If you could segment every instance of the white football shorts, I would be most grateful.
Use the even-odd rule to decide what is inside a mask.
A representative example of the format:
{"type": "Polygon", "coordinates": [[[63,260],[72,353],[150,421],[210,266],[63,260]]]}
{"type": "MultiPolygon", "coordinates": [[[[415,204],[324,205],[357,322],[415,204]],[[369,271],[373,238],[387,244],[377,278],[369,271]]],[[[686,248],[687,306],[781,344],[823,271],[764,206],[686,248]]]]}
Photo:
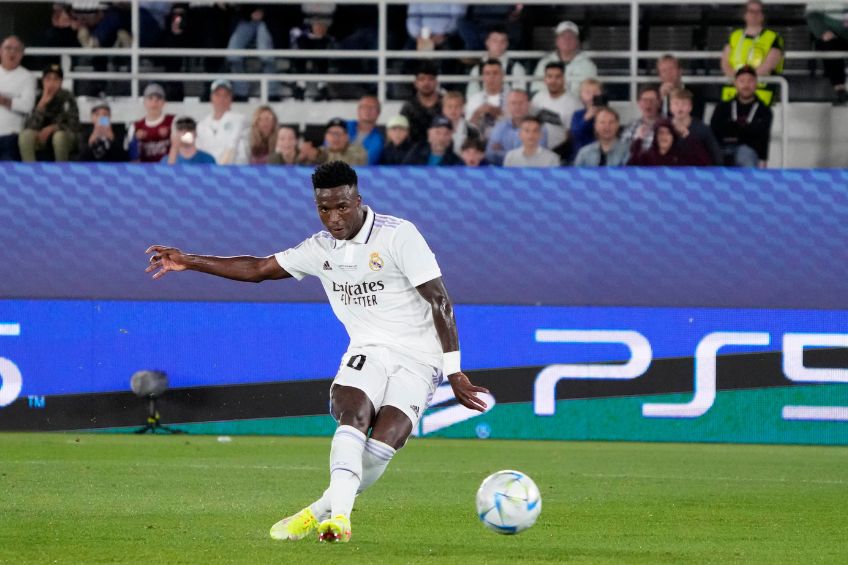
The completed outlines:
{"type": "Polygon", "coordinates": [[[379,346],[351,348],[343,355],[339,370],[332,384],[359,388],[369,397],[377,413],[384,406],[392,406],[400,410],[409,417],[414,430],[417,426],[419,419],[431,401],[436,389],[442,381],[441,370],[414,360],[398,352],[379,346]]]}

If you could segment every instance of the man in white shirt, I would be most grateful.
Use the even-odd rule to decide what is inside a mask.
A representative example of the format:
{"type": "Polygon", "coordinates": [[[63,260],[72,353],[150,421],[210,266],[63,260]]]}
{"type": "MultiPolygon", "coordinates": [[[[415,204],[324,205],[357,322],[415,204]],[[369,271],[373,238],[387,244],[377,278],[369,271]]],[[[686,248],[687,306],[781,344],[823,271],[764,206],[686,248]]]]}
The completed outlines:
{"type": "Polygon", "coordinates": [[[564,21],[558,24],[555,31],[556,35],[555,45],[556,49],[541,59],[534,70],[534,81],[531,87],[531,92],[535,93],[541,89],[545,70],[549,62],[558,61],[563,63],[565,67],[565,79],[568,92],[579,97],[579,87],[585,79],[597,77],[597,68],[594,63],[581,49],[578,26],[574,22],[564,21]]]}
{"type": "Polygon", "coordinates": [[[24,52],[24,45],[17,36],[8,36],[0,45],[0,161],[9,160],[20,160],[18,145],[18,135],[23,128],[25,116],[33,110],[35,104],[36,86],[36,79],[28,70],[20,65],[24,52]]]}
{"type": "Polygon", "coordinates": [[[489,59],[482,66],[483,89],[467,100],[465,111],[466,120],[477,128],[483,137],[487,137],[497,120],[503,115],[509,90],[504,83],[504,74],[502,64],[496,59],[489,59]]]}
{"type": "Polygon", "coordinates": [[[564,73],[564,65],[558,61],[554,61],[547,64],[545,71],[545,88],[534,95],[531,101],[531,112],[540,118],[548,134],[548,146],[554,149],[565,141],[567,132],[570,127],[572,114],[583,107],[579,98],[567,92],[564,73]]]}
{"type": "Polygon", "coordinates": [[[487,403],[476,395],[489,392],[472,384],[460,369],[460,354],[453,309],[433,253],[414,225],[406,220],[379,214],[362,204],[355,171],[344,162],[334,161],[318,166],[312,177],[317,214],[326,229],[285,251],[266,257],[221,257],[190,255],[171,247],[153,246],[147,250],[152,254],[147,270],[156,280],[170,271],[192,270],[246,282],[317,276],[321,281],[334,312],[346,328],[351,340],[331,389],[331,412],[339,424],[332,441],[330,455],[330,486],[319,500],[297,513],[274,524],[270,533],[274,539],[300,540],[317,532],[320,541],[347,542],[351,537],[350,516],[356,494],[365,490],[381,476],[393,456],[404,445],[445,374],[460,405],[484,412],[487,403]]]}
{"type": "Polygon", "coordinates": [[[519,134],[522,145],[507,152],[503,162],[503,167],[554,167],[560,165],[560,159],[557,154],[541,146],[542,132],[542,124],[538,117],[528,116],[522,119],[519,134]]]}
{"type": "Polygon", "coordinates": [[[215,159],[217,164],[221,165],[234,163],[239,143],[246,130],[246,116],[231,111],[233,98],[231,81],[224,79],[218,79],[211,84],[211,104],[214,111],[198,123],[196,145],[198,149],[212,155],[215,159]]]}
{"type": "Polygon", "coordinates": [[[466,99],[470,99],[475,94],[481,90],[481,83],[479,79],[481,74],[483,64],[489,59],[496,59],[500,61],[506,76],[515,76],[511,84],[512,89],[521,90],[526,89],[526,72],[522,64],[508,55],[507,50],[509,46],[509,37],[506,30],[500,26],[490,29],[485,42],[487,53],[470,71],[471,80],[466,87],[466,99]]]}

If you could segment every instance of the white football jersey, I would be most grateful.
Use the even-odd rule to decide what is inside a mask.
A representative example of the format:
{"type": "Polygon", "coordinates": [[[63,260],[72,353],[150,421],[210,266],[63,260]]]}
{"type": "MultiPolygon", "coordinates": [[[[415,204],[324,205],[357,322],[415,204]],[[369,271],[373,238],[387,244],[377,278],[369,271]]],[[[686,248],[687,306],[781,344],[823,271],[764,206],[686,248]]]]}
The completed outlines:
{"type": "Polygon", "coordinates": [[[350,348],[377,345],[396,350],[432,367],[440,368],[442,364],[442,349],[435,327],[430,306],[415,288],[442,275],[434,255],[421,234],[411,222],[391,216],[377,214],[365,205],[366,214],[364,225],[352,240],[336,240],[327,230],[317,233],[297,246],[274,255],[280,266],[298,280],[307,275],[317,276],[321,281],[335,314],[345,327],[350,337],[350,348]]]}

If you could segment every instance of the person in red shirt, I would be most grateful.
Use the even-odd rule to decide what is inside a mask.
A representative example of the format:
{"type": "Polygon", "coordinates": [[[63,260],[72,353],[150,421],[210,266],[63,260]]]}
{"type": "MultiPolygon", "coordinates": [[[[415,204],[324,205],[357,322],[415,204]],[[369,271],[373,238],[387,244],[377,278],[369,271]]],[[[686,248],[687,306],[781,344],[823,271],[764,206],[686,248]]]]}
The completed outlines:
{"type": "Polygon", "coordinates": [[[127,148],[131,162],[158,163],[170,152],[174,115],[162,113],[165,103],[165,91],[159,84],[151,83],[144,90],[143,102],[146,112],[145,117],[135,122],[131,125],[127,135],[127,148]]]}

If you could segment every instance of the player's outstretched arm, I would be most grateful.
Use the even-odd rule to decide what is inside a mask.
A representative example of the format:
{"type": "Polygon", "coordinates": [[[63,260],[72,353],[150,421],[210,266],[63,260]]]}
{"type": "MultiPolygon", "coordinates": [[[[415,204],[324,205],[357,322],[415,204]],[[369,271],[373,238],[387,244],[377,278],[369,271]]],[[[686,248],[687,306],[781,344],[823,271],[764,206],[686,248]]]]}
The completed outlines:
{"type": "MultiPolygon", "coordinates": [[[[416,287],[421,296],[431,305],[435,326],[441,343],[443,352],[447,354],[455,353],[458,357],[459,349],[458,336],[454,314],[453,307],[441,277],[439,277],[416,287]]],[[[477,392],[488,393],[488,389],[473,385],[465,374],[459,371],[447,375],[455,395],[460,404],[470,409],[484,412],[487,406],[483,400],[477,397],[477,392]]]]}
{"type": "Polygon", "coordinates": [[[159,279],[169,272],[174,271],[192,270],[244,282],[261,282],[265,280],[276,280],[292,277],[289,273],[282,268],[273,256],[263,258],[250,256],[222,257],[187,254],[176,248],[158,245],[153,245],[146,250],[146,254],[151,254],[146,272],[153,272],[153,279],[159,279]]]}

